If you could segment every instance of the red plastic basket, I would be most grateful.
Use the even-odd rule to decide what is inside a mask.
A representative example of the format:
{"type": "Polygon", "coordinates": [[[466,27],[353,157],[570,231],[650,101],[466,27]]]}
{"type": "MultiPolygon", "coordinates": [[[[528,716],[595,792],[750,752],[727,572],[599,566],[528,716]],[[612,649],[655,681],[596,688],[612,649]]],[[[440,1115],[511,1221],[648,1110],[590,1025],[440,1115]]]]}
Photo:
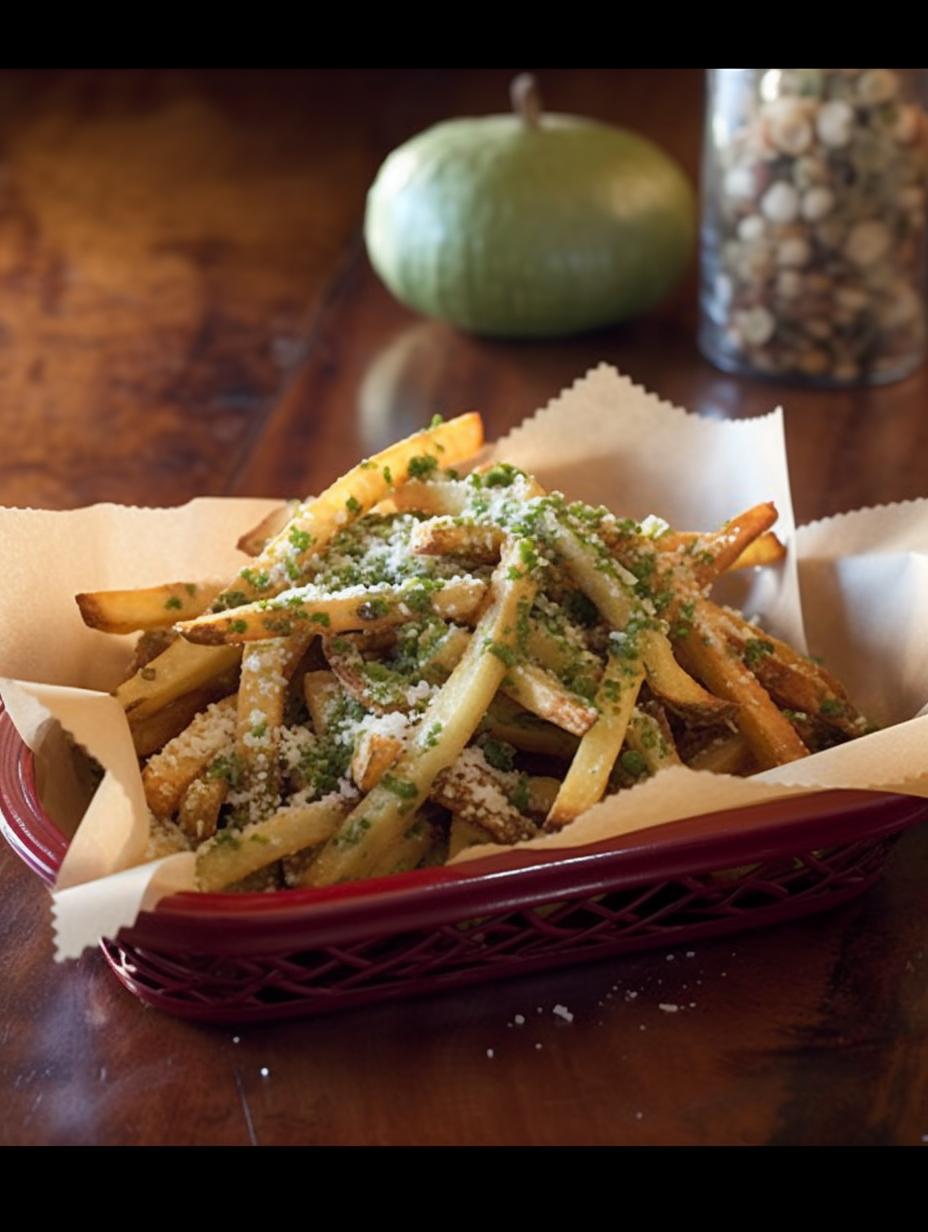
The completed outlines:
{"type": "MultiPolygon", "coordinates": [[[[928,817],[928,800],[876,792],[829,791],[722,814],[708,814],[590,846],[547,852],[510,853],[467,863],[321,889],[246,895],[182,894],[169,897],[101,947],[118,980],[143,1001],[175,1015],[211,1022],[242,1022],[306,1016],[397,997],[413,996],[653,947],[667,947],[785,921],[841,904],[864,891],[878,876],[890,847],[906,828],[928,817]]],[[[32,756],[0,709],[0,823],[9,844],[41,878],[51,885],[68,845],[43,810],[35,790],[32,756]]]]}

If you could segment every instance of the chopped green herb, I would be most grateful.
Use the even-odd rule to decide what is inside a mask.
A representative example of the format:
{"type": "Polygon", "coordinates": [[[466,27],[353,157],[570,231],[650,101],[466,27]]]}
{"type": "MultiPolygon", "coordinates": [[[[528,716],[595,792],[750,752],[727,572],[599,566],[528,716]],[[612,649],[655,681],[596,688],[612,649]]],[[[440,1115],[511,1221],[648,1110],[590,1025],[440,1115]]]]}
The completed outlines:
{"type": "Polygon", "coordinates": [[[260,590],[267,589],[270,583],[269,575],[265,571],[258,572],[249,568],[245,568],[241,570],[240,575],[253,589],[260,590]]]}
{"type": "Polygon", "coordinates": [[[246,632],[248,626],[246,621],[241,619],[231,620],[228,627],[230,632],[235,633],[242,633],[246,632]]]}
{"type": "Polygon", "coordinates": [[[485,759],[490,766],[501,771],[508,772],[513,769],[516,749],[511,745],[488,736],[482,743],[481,747],[485,759]]]}
{"type": "Polygon", "coordinates": [[[441,425],[444,421],[443,416],[439,413],[434,413],[428,426],[433,429],[441,425]]]}
{"type": "Polygon", "coordinates": [[[390,610],[389,605],[386,601],[380,598],[374,598],[359,605],[357,609],[357,616],[363,621],[371,621],[385,617],[390,610]]]}
{"type": "Polygon", "coordinates": [[[331,620],[328,614],[324,612],[314,612],[309,618],[312,623],[317,623],[325,627],[330,627],[331,623],[331,620]]]}
{"type": "Polygon", "coordinates": [[[512,667],[516,665],[517,657],[512,648],[503,643],[497,642],[490,640],[486,647],[487,651],[491,653],[501,660],[508,667],[512,667]]]}
{"type": "Polygon", "coordinates": [[[759,666],[761,659],[765,656],[773,653],[774,647],[772,643],[763,639],[751,638],[745,643],[744,652],[744,662],[752,672],[759,666]]]}
{"type": "Polygon", "coordinates": [[[296,526],[291,526],[288,536],[289,543],[296,548],[300,552],[306,551],[310,546],[313,540],[312,535],[296,526]]]}
{"type": "Polygon", "coordinates": [[[350,822],[333,840],[337,847],[356,845],[371,826],[371,820],[362,817],[350,822]]]}
{"type": "Polygon", "coordinates": [[[826,697],[821,703],[819,709],[820,714],[827,717],[840,717],[846,713],[846,706],[842,701],[836,698],[826,697]]]}
{"type": "Polygon", "coordinates": [[[640,753],[634,750],[627,750],[620,756],[620,761],[622,768],[627,773],[637,778],[646,773],[647,767],[645,760],[640,753]]]}
{"type": "Polygon", "coordinates": [[[249,598],[244,592],[233,590],[226,592],[218,597],[214,602],[211,609],[214,613],[218,613],[244,605],[249,602],[249,598]]]}
{"type": "Polygon", "coordinates": [[[516,479],[525,473],[509,463],[501,462],[496,464],[483,474],[482,479],[483,486],[488,488],[501,487],[510,487],[516,479]]]}
{"type": "Polygon", "coordinates": [[[382,785],[393,794],[404,800],[415,800],[419,794],[419,790],[413,782],[386,773],[381,780],[382,785]]]}
{"type": "Polygon", "coordinates": [[[179,610],[182,608],[182,602],[180,598],[176,596],[172,596],[167,599],[164,605],[166,609],[179,610]]]}
{"type": "Polygon", "coordinates": [[[239,755],[233,752],[227,756],[219,756],[213,759],[206,771],[206,777],[211,779],[220,778],[224,780],[234,789],[240,785],[243,768],[239,755]]]}
{"type": "Polygon", "coordinates": [[[408,464],[408,474],[410,478],[424,480],[431,476],[438,466],[438,462],[436,457],[428,455],[421,455],[412,457],[408,464]]]}
{"type": "Polygon", "coordinates": [[[362,507],[359,501],[352,495],[345,500],[345,505],[349,512],[356,515],[361,512],[362,507]]]}

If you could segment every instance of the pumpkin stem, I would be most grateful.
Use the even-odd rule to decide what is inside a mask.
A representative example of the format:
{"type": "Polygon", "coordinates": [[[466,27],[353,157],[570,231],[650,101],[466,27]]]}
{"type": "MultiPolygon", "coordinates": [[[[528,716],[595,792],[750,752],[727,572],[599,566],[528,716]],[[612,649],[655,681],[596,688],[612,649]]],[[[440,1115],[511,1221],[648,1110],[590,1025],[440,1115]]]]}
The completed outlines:
{"type": "Polygon", "coordinates": [[[511,103],[514,111],[522,120],[526,127],[537,128],[539,124],[542,108],[541,98],[536,78],[532,74],[524,73],[513,79],[510,88],[511,103]]]}

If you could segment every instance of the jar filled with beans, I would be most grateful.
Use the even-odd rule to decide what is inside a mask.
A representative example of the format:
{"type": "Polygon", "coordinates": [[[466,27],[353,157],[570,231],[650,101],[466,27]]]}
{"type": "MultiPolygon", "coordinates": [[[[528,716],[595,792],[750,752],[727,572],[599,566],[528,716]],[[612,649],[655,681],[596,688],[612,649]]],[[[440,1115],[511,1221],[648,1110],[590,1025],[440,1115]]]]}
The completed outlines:
{"type": "Polygon", "coordinates": [[[724,370],[832,386],[891,382],[910,374],[926,356],[925,225],[928,178],[928,115],[924,107],[926,70],[911,69],[710,69],[703,165],[700,346],[706,357],[724,370]]]}

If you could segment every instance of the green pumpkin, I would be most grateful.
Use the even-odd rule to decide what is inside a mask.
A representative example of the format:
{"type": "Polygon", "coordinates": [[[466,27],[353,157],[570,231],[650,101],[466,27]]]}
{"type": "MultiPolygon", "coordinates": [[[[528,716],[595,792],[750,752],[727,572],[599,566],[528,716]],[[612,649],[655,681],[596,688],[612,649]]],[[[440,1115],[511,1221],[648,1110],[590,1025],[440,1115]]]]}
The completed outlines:
{"type": "Polygon", "coordinates": [[[545,113],[534,117],[503,115],[447,121],[418,135],[388,155],[369,191],[365,223],[367,250],[375,270],[394,295],[406,306],[478,334],[514,337],[542,337],[569,334],[626,320],[651,309],[676,285],[690,258],[695,238],[695,202],[690,184],[676,164],[651,142],[630,132],[583,118],[545,113]]]}

